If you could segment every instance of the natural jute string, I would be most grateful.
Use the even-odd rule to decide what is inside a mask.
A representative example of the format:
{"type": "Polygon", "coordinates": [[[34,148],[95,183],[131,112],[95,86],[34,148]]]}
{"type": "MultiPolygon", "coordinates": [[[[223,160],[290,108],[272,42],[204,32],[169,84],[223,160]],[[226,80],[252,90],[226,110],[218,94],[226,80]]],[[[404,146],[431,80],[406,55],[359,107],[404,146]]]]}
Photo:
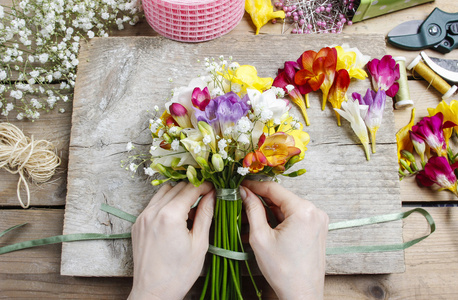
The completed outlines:
{"type": "Polygon", "coordinates": [[[19,174],[20,177],[17,186],[17,196],[21,206],[24,208],[28,208],[30,204],[30,192],[28,184],[24,176],[26,175],[31,178],[32,182],[37,183],[42,183],[47,181],[54,175],[56,168],[60,165],[61,161],[55,152],[55,147],[51,142],[44,140],[35,141],[33,136],[30,138],[24,135],[22,131],[13,124],[2,122],[0,125],[0,167],[13,174],[19,174]],[[27,195],[27,204],[23,203],[20,193],[21,182],[25,187],[27,195]]]}

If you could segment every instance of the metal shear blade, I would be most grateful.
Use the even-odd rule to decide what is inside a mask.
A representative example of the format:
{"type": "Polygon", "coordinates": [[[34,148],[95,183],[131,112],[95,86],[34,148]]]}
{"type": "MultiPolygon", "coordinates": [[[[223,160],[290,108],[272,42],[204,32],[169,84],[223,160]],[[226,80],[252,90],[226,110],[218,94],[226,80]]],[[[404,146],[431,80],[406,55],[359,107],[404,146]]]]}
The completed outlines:
{"type": "Polygon", "coordinates": [[[447,13],[437,8],[436,7],[424,21],[418,20],[409,21],[401,24],[394,28],[388,35],[388,42],[398,47],[409,50],[418,50],[428,48],[432,48],[442,53],[448,53],[456,47],[458,46],[458,13],[447,13]]]}

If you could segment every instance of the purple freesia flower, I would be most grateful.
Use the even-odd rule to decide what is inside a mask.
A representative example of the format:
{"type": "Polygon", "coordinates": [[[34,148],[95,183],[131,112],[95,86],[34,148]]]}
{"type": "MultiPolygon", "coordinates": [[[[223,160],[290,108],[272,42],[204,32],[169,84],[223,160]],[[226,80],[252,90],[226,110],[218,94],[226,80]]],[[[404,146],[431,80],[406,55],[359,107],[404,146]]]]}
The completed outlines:
{"type": "Polygon", "coordinates": [[[235,92],[230,92],[212,99],[203,111],[195,108],[195,114],[197,121],[203,121],[209,124],[214,128],[216,133],[223,133],[229,127],[234,125],[241,117],[246,116],[251,107],[247,104],[248,98],[247,94],[242,100],[235,92]]]}
{"type": "Polygon", "coordinates": [[[457,125],[452,122],[448,121],[443,124],[443,114],[440,112],[435,115],[431,117],[425,117],[414,126],[412,128],[411,132],[411,136],[413,135],[416,140],[421,139],[425,141],[427,145],[431,148],[436,152],[438,156],[446,156],[446,144],[443,131],[444,128],[449,128],[457,125]]]}
{"type": "Polygon", "coordinates": [[[376,134],[381,125],[382,120],[385,107],[386,99],[386,94],[384,90],[380,89],[376,92],[368,88],[364,97],[358,93],[353,93],[352,95],[353,99],[358,100],[359,104],[368,106],[368,109],[366,113],[362,115],[367,128],[371,134],[372,148],[372,152],[375,153],[376,151],[376,134]]]}
{"type": "Polygon", "coordinates": [[[389,97],[394,97],[399,89],[399,85],[396,81],[400,76],[399,66],[396,62],[391,55],[384,55],[381,60],[373,59],[367,63],[367,68],[371,76],[373,86],[375,90],[383,89],[389,97]]]}
{"type": "Polygon", "coordinates": [[[448,161],[445,157],[440,157],[432,156],[428,161],[423,170],[422,170],[416,175],[416,179],[424,186],[431,186],[435,185],[441,189],[448,189],[456,194],[457,194],[457,178],[454,173],[454,171],[458,166],[458,162],[450,165],[448,161]]]}

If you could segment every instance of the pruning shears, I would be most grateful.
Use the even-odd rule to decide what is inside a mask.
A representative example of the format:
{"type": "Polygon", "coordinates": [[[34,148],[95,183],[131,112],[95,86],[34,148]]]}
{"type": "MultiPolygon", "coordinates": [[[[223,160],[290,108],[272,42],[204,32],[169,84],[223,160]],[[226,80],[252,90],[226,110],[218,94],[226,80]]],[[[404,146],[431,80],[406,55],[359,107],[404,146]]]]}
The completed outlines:
{"type": "Polygon", "coordinates": [[[388,35],[388,42],[400,48],[410,50],[419,50],[429,48],[431,48],[441,53],[447,53],[454,49],[458,46],[458,13],[448,13],[443,11],[436,7],[425,20],[414,20],[405,22],[392,29],[388,35]]]}

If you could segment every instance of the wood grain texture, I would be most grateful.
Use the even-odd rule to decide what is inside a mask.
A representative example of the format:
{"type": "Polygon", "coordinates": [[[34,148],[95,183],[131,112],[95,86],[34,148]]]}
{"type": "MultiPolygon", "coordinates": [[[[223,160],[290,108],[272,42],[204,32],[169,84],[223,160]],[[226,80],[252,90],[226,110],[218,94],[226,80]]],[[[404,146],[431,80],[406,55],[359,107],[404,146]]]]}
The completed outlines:
{"type": "MultiPolygon", "coordinates": [[[[210,42],[193,45],[174,42],[163,38],[120,38],[94,39],[82,49],[74,102],[70,148],[67,201],[65,218],[64,233],[87,232],[119,233],[130,230],[130,224],[99,211],[100,203],[108,203],[137,216],[154,193],[154,188],[141,176],[131,178],[127,172],[119,167],[120,161],[127,158],[125,144],[131,140],[146,152],[151,141],[147,131],[148,111],[155,105],[162,107],[170,88],[185,85],[203,69],[197,59],[232,55],[238,63],[255,65],[261,77],[274,76],[285,60],[296,60],[303,51],[345,42],[376,58],[384,54],[384,38],[376,35],[340,36],[327,35],[304,40],[298,36],[257,36],[254,43],[252,37],[238,36],[225,37],[210,42]],[[286,43],[290,45],[287,52],[280,51],[286,43]],[[168,81],[169,76],[175,79],[172,86],[168,81]],[[237,44],[236,48],[226,47],[237,44]]],[[[346,122],[340,127],[336,126],[335,114],[329,108],[322,113],[320,106],[321,93],[315,93],[310,96],[311,107],[308,111],[312,125],[305,129],[312,136],[305,159],[299,166],[308,170],[305,176],[282,181],[283,185],[328,212],[332,222],[400,211],[401,204],[397,168],[393,110],[387,106],[383,127],[378,134],[378,150],[367,163],[362,147],[346,122]]],[[[125,241],[101,241],[96,243],[83,242],[64,244],[62,258],[62,274],[90,276],[129,276],[132,270],[130,244],[125,241]]],[[[382,273],[401,272],[405,269],[402,252],[339,255],[328,258],[328,274],[349,273],[382,273]]],[[[395,222],[330,234],[329,246],[388,244],[401,242],[401,222],[395,222]]],[[[355,91],[362,93],[370,86],[367,80],[353,82],[348,93],[355,91]]]]}
{"type": "MultiPolygon", "coordinates": [[[[437,231],[427,239],[405,251],[406,263],[406,272],[401,274],[381,275],[331,275],[326,277],[325,286],[325,299],[357,300],[362,299],[396,299],[405,300],[455,299],[458,292],[455,275],[458,271],[458,258],[456,254],[458,247],[458,208],[440,208],[427,208],[432,215],[437,225],[437,231]]],[[[9,253],[0,256],[0,298],[86,299],[126,299],[132,285],[132,278],[86,278],[59,275],[60,245],[51,245],[38,248],[9,253]]],[[[0,230],[24,222],[31,223],[15,233],[10,233],[0,240],[0,246],[33,238],[40,238],[60,234],[62,229],[63,210],[38,209],[34,210],[0,210],[0,230]]],[[[423,218],[414,214],[403,222],[403,234],[406,241],[427,234],[427,225],[423,218]]],[[[263,299],[277,299],[276,295],[261,276],[256,279],[263,291],[263,299]]],[[[195,299],[202,283],[201,278],[185,299],[195,299]]],[[[249,287],[248,278],[245,286],[249,287]]]]}

